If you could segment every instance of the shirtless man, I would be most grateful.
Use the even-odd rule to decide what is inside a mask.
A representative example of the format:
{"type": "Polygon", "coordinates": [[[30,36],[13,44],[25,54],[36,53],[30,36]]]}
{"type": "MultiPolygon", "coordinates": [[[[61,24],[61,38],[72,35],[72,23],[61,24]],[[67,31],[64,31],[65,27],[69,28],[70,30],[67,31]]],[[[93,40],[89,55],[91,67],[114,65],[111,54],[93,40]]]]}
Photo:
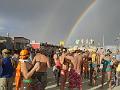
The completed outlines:
{"type": "Polygon", "coordinates": [[[75,88],[79,88],[77,89],[82,90],[82,86],[81,73],[81,69],[82,57],[81,53],[79,54],[78,55],[78,51],[74,51],[76,52],[72,55],[68,55],[65,57],[71,61],[69,73],[69,86],[70,90],[73,90],[75,88]]]}
{"type": "Polygon", "coordinates": [[[99,53],[100,57],[100,65],[101,63],[101,62],[104,58],[104,49],[102,47],[99,53]]]}
{"type": "Polygon", "coordinates": [[[38,49],[37,53],[32,62],[33,66],[36,62],[40,62],[40,68],[35,75],[41,83],[43,87],[42,86],[43,90],[45,90],[45,88],[47,85],[47,69],[51,67],[50,66],[49,60],[45,55],[41,54],[41,53],[38,49]]]}
{"type": "Polygon", "coordinates": [[[89,53],[90,52],[86,51],[85,52],[83,55],[83,61],[84,73],[84,78],[86,79],[87,78],[88,80],[89,76],[89,61],[88,63],[89,59],[89,53]]]}
{"type": "Polygon", "coordinates": [[[67,53],[65,52],[64,51],[60,57],[60,61],[62,65],[61,69],[61,73],[60,78],[61,76],[61,81],[60,84],[61,82],[60,90],[64,90],[66,81],[67,79],[68,74],[69,64],[68,60],[65,58],[67,53]]]}

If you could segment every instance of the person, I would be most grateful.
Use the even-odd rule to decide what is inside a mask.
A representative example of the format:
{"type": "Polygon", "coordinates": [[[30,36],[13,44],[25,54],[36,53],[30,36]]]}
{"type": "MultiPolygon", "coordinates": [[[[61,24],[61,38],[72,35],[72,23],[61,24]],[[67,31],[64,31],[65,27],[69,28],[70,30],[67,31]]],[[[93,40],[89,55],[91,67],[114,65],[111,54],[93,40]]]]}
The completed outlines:
{"type": "Polygon", "coordinates": [[[67,52],[65,51],[63,51],[61,56],[60,57],[60,62],[62,65],[60,75],[60,81],[61,85],[60,86],[60,90],[64,90],[65,88],[66,83],[68,76],[69,62],[69,60],[65,58],[67,54],[67,52]]]}
{"type": "Polygon", "coordinates": [[[12,61],[13,59],[16,65],[16,67],[19,61],[19,51],[16,50],[13,52],[12,61]]]}
{"type": "Polygon", "coordinates": [[[116,86],[120,85],[119,84],[119,80],[120,70],[120,51],[118,49],[116,52],[115,58],[116,57],[117,64],[116,71],[116,78],[115,83],[116,81],[116,86]]]}
{"type": "Polygon", "coordinates": [[[10,51],[7,49],[3,49],[2,52],[2,56],[3,56],[1,60],[0,61],[1,70],[0,71],[1,71],[0,76],[0,90],[12,90],[13,86],[13,79],[14,67],[14,63],[10,56],[10,51]]]}
{"type": "Polygon", "coordinates": [[[96,55],[97,57],[96,50],[92,50],[91,55],[90,65],[89,63],[90,67],[90,81],[89,85],[92,86],[93,84],[96,85],[96,80],[97,70],[96,72],[97,68],[96,70],[97,66],[97,60],[96,55]]]}
{"type": "Polygon", "coordinates": [[[69,79],[68,78],[69,84],[69,86],[70,90],[74,90],[72,89],[77,88],[80,90],[82,90],[82,85],[81,72],[81,65],[82,59],[82,55],[79,55],[77,49],[74,54],[73,52],[73,55],[67,55],[66,58],[70,60],[70,68],[68,77],[69,79]]]}
{"type": "Polygon", "coordinates": [[[33,66],[31,62],[29,60],[29,51],[25,49],[23,51],[22,49],[20,53],[20,57],[16,70],[16,74],[15,78],[16,90],[41,90],[41,85],[39,81],[35,78],[34,77],[34,73],[39,70],[40,66],[40,63],[38,62],[33,66]]]}
{"type": "Polygon", "coordinates": [[[0,51],[0,75],[1,75],[3,70],[2,65],[2,59],[1,61],[2,57],[2,53],[0,51]]]}
{"type": "Polygon", "coordinates": [[[103,87],[106,73],[107,73],[107,77],[110,90],[112,87],[111,88],[111,84],[112,70],[112,63],[110,54],[107,53],[102,61],[103,66],[102,71],[102,87],[103,87]]]}
{"type": "Polygon", "coordinates": [[[115,57],[117,61],[120,61],[120,53],[119,49],[117,49],[115,57]]]}
{"type": "Polygon", "coordinates": [[[28,50],[30,54],[29,59],[30,60],[32,61],[35,55],[35,51],[34,53],[33,50],[31,46],[31,45],[28,44],[28,45],[23,48],[27,50],[28,50]]]}
{"type": "Polygon", "coordinates": [[[97,81],[99,77],[100,73],[100,65],[96,65],[98,66],[95,68],[93,68],[93,77],[92,75],[93,81],[93,85],[96,86],[97,85],[97,81]]]}
{"type": "Polygon", "coordinates": [[[102,47],[99,52],[100,60],[100,65],[101,63],[101,62],[104,58],[104,49],[102,47]]]}
{"type": "Polygon", "coordinates": [[[54,58],[55,66],[53,68],[53,72],[55,76],[55,81],[56,79],[57,86],[59,86],[60,77],[61,67],[62,66],[60,62],[59,56],[59,52],[56,52],[53,57],[54,58]]]}
{"type": "Polygon", "coordinates": [[[86,79],[87,78],[88,80],[89,76],[89,69],[88,65],[89,67],[88,63],[88,59],[89,55],[88,51],[85,51],[84,55],[83,53],[83,61],[84,73],[84,78],[86,79]]]}
{"type": "Polygon", "coordinates": [[[33,66],[36,62],[40,62],[40,68],[35,74],[35,78],[36,76],[41,83],[42,85],[41,89],[42,87],[42,90],[45,90],[45,88],[47,85],[47,69],[50,68],[50,65],[48,57],[46,57],[43,53],[42,55],[42,51],[38,50],[37,53],[33,59],[32,62],[33,66]]]}
{"type": "Polygon", "coordinates": [[[2,54],[0,50],[0,60],[2,58],[2,54]]]}

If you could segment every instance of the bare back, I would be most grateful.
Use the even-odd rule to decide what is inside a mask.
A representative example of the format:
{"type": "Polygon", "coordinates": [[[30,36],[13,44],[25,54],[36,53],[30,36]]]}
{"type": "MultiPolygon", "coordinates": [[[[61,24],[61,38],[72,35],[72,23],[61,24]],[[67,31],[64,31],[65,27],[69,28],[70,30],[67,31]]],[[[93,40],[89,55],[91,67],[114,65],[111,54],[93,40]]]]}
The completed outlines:
{"type": "Polygon", "coordinates": [[[74,68],[79,74],[81,71],[81,67],[82,59],[82,55],[76,54],[74,56],[74,60],[73,65],[74,63],[74,68]]]}
{"type": "Polygon", "coordinates": [[[38,53],[34,58],[32,63],[35,64],[35,62],[40,62],[40,68],[38,72],[46,72],[48,67],[50,67],[49,61],[47,57],[45,55],[38,53]]]}
{"type": "Polygon", "coordinates": [[[60,61],[62,65],[62,69],[64,70],[68,70],[69,68],[69,62],[68,64],[66,57],[65,59],[66,55],[64,54],[63,53],[60,57],[60,61]]]}

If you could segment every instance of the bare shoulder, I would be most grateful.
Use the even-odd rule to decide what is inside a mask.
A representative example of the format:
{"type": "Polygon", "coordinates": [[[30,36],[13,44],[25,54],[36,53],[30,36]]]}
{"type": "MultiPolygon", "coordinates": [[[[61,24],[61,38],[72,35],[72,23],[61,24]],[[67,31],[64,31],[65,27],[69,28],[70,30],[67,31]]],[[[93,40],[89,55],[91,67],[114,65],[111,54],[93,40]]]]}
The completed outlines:
{"type": "Polygon", "coordinates": [[[47,61],[49,58],[48,57],[44,55],[44,57],[47,61]]]}
{"type": "Polygon", "coordinates": [[[82,60],[82,55],[78,55],[78,60],[82,61],[80,60],[82,60]]]}
{"type": "Polygon", "coordinates": [[[49,59],[48,57],[42,54],[41,53],[41,58],[45,60],[46,61],[50,60],[49,59]]]}
{"type": "Polygon", "coordinates": [[[22,71],[26,70],[26,63],[24,62],[19,63],[21,64],[21,71],[24,72],[22,71]]]}

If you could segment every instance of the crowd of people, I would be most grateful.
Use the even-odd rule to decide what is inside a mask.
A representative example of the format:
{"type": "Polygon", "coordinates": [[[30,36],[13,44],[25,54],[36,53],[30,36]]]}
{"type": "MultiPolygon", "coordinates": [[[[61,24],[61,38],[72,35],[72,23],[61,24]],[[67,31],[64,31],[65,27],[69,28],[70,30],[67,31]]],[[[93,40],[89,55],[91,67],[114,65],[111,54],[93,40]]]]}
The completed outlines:
{"type": "Polygon", "coordinates": [[[66,82],[68,82],[68,88],[71,90],[75,89],[73,88],[78,88],[78,90],[84,90],[82,83],[83,79],[87,79],[89,80],[89,84],[87,85],[94,86],[95,86],[99,84],[98,80],[100,81],[101,79],[101,84],[103,88],[106,81],[108,84],[109,89],[112,89],[112,86],[118,86],[120,82],[119,80],[120,68],[120,52],[118,48],[116,51],[112,51],[108,50],[106,53],[103,48],[97,49],[86,49],[82,50],[78,49],[74,50],[70,50],[66,48],[56,48],[52,51],[48,50],[52,54],[47,55],[48,53],[45,48],[41,48],[33,51],[27,47],[22,50],[18,51],[17,50],[11,51],[7,49],[3,49],[0,55],[0,90],[13,90],[13,83],[15,82],[15,86],[14,88],[17,90],[45,90],[45,89],[47,85],[47,69],[49,68],[53,68],[53,71],[55,78],[56,83],[59,88],[60,86],[60,90],[65,90],[66,82]]]}
{"type": "Polygon", "coordinates": [[[53,68],[53,70],[55,77],[57,85],[58,87],[60,82],[60,90],[66,90],[64,89],[65,87],[66,81],[68,81],[68,88],[71,90],[75,89],[73,88],[78,88],[78,90],[84,90],[84,88],[82,86],[82,82],[84,79],[88,79],[89,80],[89,84],[87,85],[93,86],[97,86],[95,85],[101,84],[102,89],[104,87],[104,83],[107,82],[107,84],[110,90],[114,87],[119,85],[119,81],[120,67],[120,51],[118,49],[115,51],[108,50],[105,52],[103,48],[99,49],[95,49],[89,50],[91,49],[81,50],[77,50],[67,51],[63,49],[61,54],[61,50],[56,52],[54,55],[54,59],[55,65],[53,68]],[[96,81],[101,81],[101,83],[99,82],[96,81]]]}
{"type": "Polygon", "coordinates": [[[0,55],[0,90],[13,90],[13,83],[15,83],[15,85],[14,89],[17,90],[45,90],[45,88],[47,85],[47,68],[50,68],[50,65],[48,57],[41,53],[41,50],[37,50],[33,53],[34,52],[31,52],[29,48],[26,48],[20,51],[16,51],[12,52],[11,51],[7,49],[3,49],[0,55]]]}

